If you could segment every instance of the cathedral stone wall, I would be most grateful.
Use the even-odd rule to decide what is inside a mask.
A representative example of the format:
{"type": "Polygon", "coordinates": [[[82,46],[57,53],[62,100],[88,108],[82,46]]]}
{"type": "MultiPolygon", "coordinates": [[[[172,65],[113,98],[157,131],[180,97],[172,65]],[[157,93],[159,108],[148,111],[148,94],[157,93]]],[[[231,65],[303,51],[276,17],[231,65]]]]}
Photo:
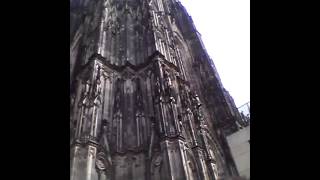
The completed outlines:
{"type": "Polygon", "coordinates": [[[213,63],[208,55],[194,26],[192,20],[180,2],[173,0],[70,0],[70,69],[71,89],[70,120],[71,180],[203,180],[224,179],[229,176],[236,176],[238,173],[226,140],[227,135],[237,130],[236,119],[236,114],[230,106],[230,98],[225,92],[213,63]]]}

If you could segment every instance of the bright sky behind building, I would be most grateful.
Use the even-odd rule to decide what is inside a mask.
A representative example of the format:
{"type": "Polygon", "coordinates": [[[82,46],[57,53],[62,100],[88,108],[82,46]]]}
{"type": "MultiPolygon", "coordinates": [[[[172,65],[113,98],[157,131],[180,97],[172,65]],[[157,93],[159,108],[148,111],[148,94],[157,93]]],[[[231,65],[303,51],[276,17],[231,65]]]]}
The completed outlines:
{"type": "Polygon", "coordinates": [[[229,92],[234,99],[237,106],[238,107],[250,101],[250,0],[179,0],[185,7],[192,18],[197,29],[201,35],[204,44],[210,56],[214,61],[222,82],[224,86],[229,92]]]}

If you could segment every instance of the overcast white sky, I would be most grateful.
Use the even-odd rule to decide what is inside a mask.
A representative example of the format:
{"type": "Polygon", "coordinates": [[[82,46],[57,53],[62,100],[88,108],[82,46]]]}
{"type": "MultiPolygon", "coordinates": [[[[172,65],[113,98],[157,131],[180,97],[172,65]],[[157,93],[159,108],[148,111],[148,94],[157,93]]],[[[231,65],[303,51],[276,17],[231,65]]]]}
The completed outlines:
{"type": "Polygon", "coordinates": [[[238,107],[249,101],[250,101],[250,0],[179,0],[186,8],[190,16],[191,15],[197,29],[202,36],[203,42],[210,56],[213,60],[215,64],[221,79],[224,86],[230,93],[238,107]]]}

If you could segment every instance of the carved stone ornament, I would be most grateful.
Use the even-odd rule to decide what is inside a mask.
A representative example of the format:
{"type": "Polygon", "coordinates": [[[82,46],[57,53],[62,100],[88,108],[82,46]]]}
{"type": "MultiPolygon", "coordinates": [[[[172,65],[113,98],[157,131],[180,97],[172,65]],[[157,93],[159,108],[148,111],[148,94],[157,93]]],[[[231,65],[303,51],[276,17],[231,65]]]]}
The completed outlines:
{"type": "Polygon", "coordinates": [[[97,155],[96,164],[96,168],[101,171],[102,171],[106,170],[106,166],[105,162],[106,162],[103,156],[105,155],[103,153],[99,153],[98,157],[97,155]]]}
{"type": "Polygon", "coordinates": [[[102,159],[97,159],[96,164],[97,168],[102,171],[107,169],[106,168],[106,167],[102,159]]]}
{"type": "Polygon", "coordinates": [[[93,147],[89,147],[89,157],[90,157],[94,158],[95,156],[95,149],[93,147]]]}
{"type": "Polygon", "coordinates": [[[162,157],[159,155],[158,155],[155,160],[154,163],[155,166],[160,166],[162,161],[162,157]]]}

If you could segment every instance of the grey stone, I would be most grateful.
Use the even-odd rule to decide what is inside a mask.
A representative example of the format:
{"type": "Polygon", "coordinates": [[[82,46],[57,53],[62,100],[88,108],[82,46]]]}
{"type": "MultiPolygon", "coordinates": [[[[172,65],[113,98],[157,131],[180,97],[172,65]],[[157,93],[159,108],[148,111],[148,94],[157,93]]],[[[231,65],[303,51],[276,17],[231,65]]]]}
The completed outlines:
{"type": "Polygon", "coordinates": [[[71,127],[71,180],[204,180],[223,179],[228,176],[237,176],[238,173],[225,136],[239,129],[236,123],[239,114],[234,108],[234,103],[231,97],[223,87],[213,63],[205,49],[191,19],[182,5],[175,0],[70,0],[71,5],[70,16],[70,55],[71,103],[70,107],[71,127]]]}

